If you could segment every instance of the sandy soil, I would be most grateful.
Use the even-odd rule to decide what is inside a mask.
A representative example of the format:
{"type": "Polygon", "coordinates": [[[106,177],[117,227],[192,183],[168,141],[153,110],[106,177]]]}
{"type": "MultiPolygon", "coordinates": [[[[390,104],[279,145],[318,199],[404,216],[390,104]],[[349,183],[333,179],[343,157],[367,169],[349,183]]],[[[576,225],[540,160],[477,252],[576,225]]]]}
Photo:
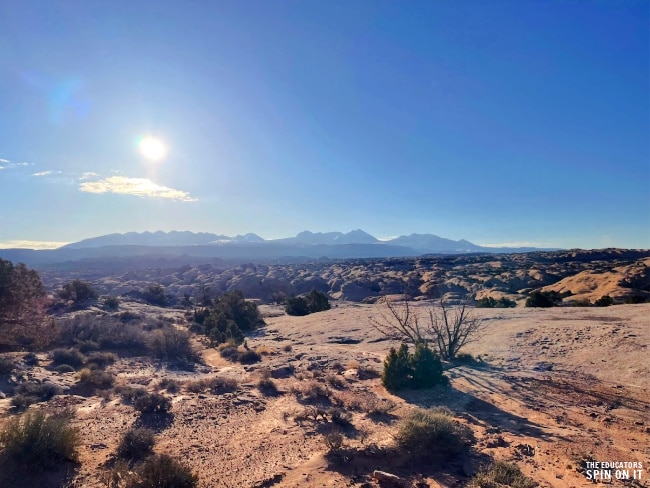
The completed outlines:
{"type": "MultiPolygon", "coordinates": [[[[412,486],[465,486],[471,473],[490,458],[511,460],[542,486],[577,487],[592,485],[578,469],[580,460],[643,462],[643,481],[632,486],[648,486],[650,454],[650,338],[650,304],[596,308],[513,309],[477,310],[485,319],[486,329],[482,339],[465,349],[479,359],[477,363],[449,368],[452,388],[388,393],[377,376],[390,345],[369,323],[380,315],[385,306],[340,303],[334,309],[305,317],[288,317],[275,307],[263,306],[267,324],[248,339],[248,346],[264,352],[262,363],[244,366],[226,361],[214,349],[203,349],[205,364],[193,372],[171,371],[142,359],[127,358],[110,367],[122,384],[140,384],[155,392],[159,380],[168,376],[187,383],[200,377],[226,376],[238,379],[238,390],[228,393],[191,393],[185,388],[173,395],[171,414],[161,418],[144,418],[116,396],[58,396],[38,408],[54,409],[68,404],[78,409],[74,422],[82,431],[81,465],[69,478],[69,486],[97,487],[108,486],[100,474],[111,466],[120,436],[133,425],[145,425],[156,430],[156,451],[179,457],[196,471],[203,487],[262,487],[377,486],[370,476],[376,468],[402,476],[412,486]],[[415,406],[425,407],[445,405],[475,432],[476,441],[472,454],[454,462],[440,465],[413,465],[392,450],[396,421],[415,406]],[[309,418],[317,407],[327,408],[337,406],[351,412],[351,426],[343,429],[344,439],[341,449],[329,450],[324,438],[339,427],[333,421],[309,418]],[[265,394],[256,386],[264,368],[271,372],[280,391],[274,395],[265,394]],[[389,413],[374,415],[368,412],[368,404],[382,401],[395,403],[389,413]],[[306,394],[316,384],[328,385],[327,397],[311,398],[306,394]]],[[[51,375],[52,381],[70,385],[74,380],[74,373],[60,375],[36,368],[32,375],[51,375]]],[[[0,400],[0,409],[8,416],[8,400],[0,400]]],[[[41,486],[56,486],[57,481],[43,480],[41,486]]],[[[424,313],[425,303],[415,306],[424,313]]],[[[613,480],[614,487],[625,483],[613,480]]]]}

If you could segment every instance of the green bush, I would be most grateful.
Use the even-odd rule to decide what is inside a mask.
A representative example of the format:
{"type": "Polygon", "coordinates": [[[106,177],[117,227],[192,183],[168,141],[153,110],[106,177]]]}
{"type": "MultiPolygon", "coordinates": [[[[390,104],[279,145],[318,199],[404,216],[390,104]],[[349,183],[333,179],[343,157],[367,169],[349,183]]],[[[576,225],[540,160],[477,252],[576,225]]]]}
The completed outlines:
{"type": "Polygon", "coordinates": [[[165,293],[165,289],[159,284],[152,284],[147,289],[142,292],[142,298],[147,302],[152,305],[163,307],[167,306],[169,301],[165,293]]]}
{"type": "Polygon", "coordinates": [[[486,297],[476,301],[476,308],[512,308],[516,307],[516,302],[505,297],[501,297],[498,301],[492,297],[486,297]]]}
{"type": "Polygon", "coordinates": [[[393,391],[404,389],[410,384],[411,378],[411,367],[408,346],[403,342],[398,351],[392,348],[384,361],[384,368],[382,376],[382,383],[386,389],[393,391]]]}
{"type": "Polygon", "coordinates": [[[429,388],[439,384],[448,384],[448,380],[443,374],[441,359],[424,343],[417,343],[414,353],[410,353],[407,346],[404,342],[397,351],[392,347],[384,362],[384,369],[382,375],[382,383],[388,390],[397,391],[406,388],[429,388]]]}
{"type": "Polygon", "coordinates": [[[314,313],[331,309],[331,306],[328,298],[326,294],[315,289],[312,289],[306,296],[289,298],[286,300],[285,311],[288,315],[297,316],[303,316],[314,313]]]}
{"type": "Polygon", "coordinates": [[[119,308],[119,304],[120,302],[118,298],[114,296],[109,296],[105,298],[103,303],[104,309],[108,310],[113,311],[117,310],[119,308]]]}
{"type": "Polygon", "coordinates": [[[499,488],[503,487],[520,488],[533,488],[539,485],[538,483],[522,474],[518,466],[502,461],[496,461],[485,468],[481,469],[474,479],[469,483],[469,488],[499,488]]]}
{"type": "Polygon", "coordinates": [[[446,458],[460,454],[466,446],[470,444],[472,439],[471,429],[454,420],[447,410],[430,410],[416,409],[406,416],[398,425],[398,431],[395,437],[398,447],[416,457],[433,458],[446,458]]]}
{"type": "Polygon", "coordinates": [[[53,369],[58,373],[71,373],[76,371],[75,368],[67,364],[62,364],[57,366],[53,369]]]}
{"type": "Polygon", "coordinates": [[[570,295],[570,293],[564,293],[562,294],[555,291],[548,291],[550,292],[536,290],[531,293],[527,299],[525,303],[525,307],[534,307],[547,308],[557,306],[561,303],[563,298],[570,295]]]}
{"type": "Polygon", "coordinates": [[[79,441],[78,430],[69,426],[73,413],[69,410],[58,414],[47,416],[41,411],[27,413],[21,418],[14,418],[9,420],[4,430],[0,432],[0,444],[3,449],[1,455],[15,464],[31,470],[41,471],[58,467],[62,462],[78,460],[78,451],[79,441]]]}
{"type": "Polygon", "coordinates": [[[601,307],[605,307],[609,306],[614,305],[614,300],[608,295],[604,295],[606,296],[602,296],[594,302],[594,305],[601,307]]]}
{"type": "Polygon", "coordinates": [[[250,331],[263,322],[256,303],[245,300],[243,293],[238,290],[234,290],[214,299],[211,306],[195,311],[194,320],[203,326],[206,334],[214,345],[229,342],[236,345],[243,343],[245,332],[250,331]]]}
{"type": "Polygon", "coordinates": [[[137,470],[136,475],[128,480],[126,484],[126,488],[195,488],[198,484],[198,477],[192,473],[191,469],[168,455],[162,454],[157,454],[151,456],[145,460],[141,467],[137,470]]]}
{"type": "Polygon", "coordinates": [[[65,284],[59,292],[59,297],[64,300],[68,301],[72,301],[74,305],[78,306],[96,299],[98,298],[98,294],[89,283],[78,279],[66,284],[65,284]]]}
{"type": "Polygon", "coordinates": [[[87,386],[93,389],[100,389],[102,390],[111,388],[115,381],[115,377],[113,374],[97,369],[83,368],[79,373],[79,383],[84,386],[87,386]]]}
{"type": "Polygon", "coordinates": [[[137,397],[133,403],[135,409],[143,413],[154,413],[158,414],[163,413],[167,413],[171,408],[171,400],[165,396],[157,393],[145,394],[137,397]]]}
{"type": "Polygon", "coordinates": [[[150,454],[155,443],[154,431],[146,428],[131,428],[123,436],[118,446],[117,455],[121,458],[132,460],[137,460],[142,459],[150,454]]]}
{"type": "Polygon", "coordinates": [[[310,313],[308,304],[306,300],[302,297],[291,297],[286,300],[285,311],[288,315],[297,316],[305,316],[310,313]]]}

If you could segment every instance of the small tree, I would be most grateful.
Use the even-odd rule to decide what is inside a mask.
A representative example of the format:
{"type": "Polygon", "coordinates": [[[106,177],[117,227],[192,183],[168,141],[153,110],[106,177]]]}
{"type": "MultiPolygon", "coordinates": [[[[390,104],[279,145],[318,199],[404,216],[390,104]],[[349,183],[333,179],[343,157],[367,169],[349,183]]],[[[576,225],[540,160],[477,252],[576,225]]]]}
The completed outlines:
{"type": "Polygon", "coordinates": [[[58,293],[60,298],[67,301],[72,301],[74,306],[79,306],[85,303],[98,298],[98,294],[97,293],[88,282],[78,279],[68,283],[64,284],[61,291],[58,293]]]}
{"type": "Polygon", "coordinates": [[[292,297],[287,299],[285,307],[285,311],[288,315],[297,316],[304,316],[310,313],[308,304],[306,300],[302,297],[292,297]]]}
{"type": "Polygon", "coordinates": [[[440,357],[436,354],[424,343],[417,343],[413,354],[410,358],[412,370],[412,386],[415,388],[429,388],[441,383],[444,383],[446,378],[443,375],[443,370],[440,357]]]}
{"type": "Polygon", "coordinates": [[[467,344],[478,340],[484,327],[482,318],[475,315],[469,305],[470,300],[467,298],[463,299],[456,307],[450,307],[441,297],[438,307],[433,307],[429,309],[429,325],[428,329],[434,340],[442,359],[449,360],[453,360],[460,349],[467,344]]]}
{"type": "Polygon", "coordinates": [[[307,295],[305,298],[310,313],[314,313],[322,311],[330,310],[331,306],[328,298],[326,294],[317,290],[314,287],[307,295]]]}
{"type": "Polygon", "coordinates": [[[407,343],[402,343],[399,350],[391,349],[384,362],[384,370],[382,376],[382,383],[386,389],[393,391],[403,389],[409,385],[411,373],[411,367],[407,343]]]}
{"type": "Polygon", "coordinates": [[[610,306],[614,304],[614,300],[608,295],[603,295],[605,296],[602,296],[594,302],[595,305],[601,307],[605,307],[610,306]]]}

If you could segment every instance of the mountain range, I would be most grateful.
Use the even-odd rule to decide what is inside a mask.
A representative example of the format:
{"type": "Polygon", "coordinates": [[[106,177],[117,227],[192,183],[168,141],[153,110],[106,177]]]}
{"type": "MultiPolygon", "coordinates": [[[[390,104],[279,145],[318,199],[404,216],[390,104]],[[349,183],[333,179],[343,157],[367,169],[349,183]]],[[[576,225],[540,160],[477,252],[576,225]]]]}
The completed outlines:
{"type": "Polygon", "coordinates": [[[175,262],[181,257],[194,261],[210,259],[237,260],[264,260],[374,258],[418,256],[428,254],[454,254],[527,252],[541,250],[534,248],[497,248],[480,246],[463,239],[457,241],[430,234],[411,234],[385,240],[380,240],[359,228],[347,233],[335,232],[316,233],[308,231],[299,232],[296,236],[278,239],[265,239],[253,233],[231,237],[212,233],[182,231],[132,232],[121,234],[117,233],[86,239],[51,250],[6,249],[0,251],[1,258],[33,265],[40,265],[83,260],[102,260],[136,258],[141,262],[172,257],[175,262]]]}

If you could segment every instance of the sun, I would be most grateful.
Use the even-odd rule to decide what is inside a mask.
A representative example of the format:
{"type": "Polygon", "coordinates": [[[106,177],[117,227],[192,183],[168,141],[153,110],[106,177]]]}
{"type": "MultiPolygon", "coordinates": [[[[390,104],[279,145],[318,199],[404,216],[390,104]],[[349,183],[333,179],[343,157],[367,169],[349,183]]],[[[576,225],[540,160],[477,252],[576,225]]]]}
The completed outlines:
{"type": "Polygon", "coordinates": [[[143,157],[151,161],[160,161],[167,155],[167,148],[161,140],[152,136],[144,136],[138,142],[138,148],[143,157]]]}

